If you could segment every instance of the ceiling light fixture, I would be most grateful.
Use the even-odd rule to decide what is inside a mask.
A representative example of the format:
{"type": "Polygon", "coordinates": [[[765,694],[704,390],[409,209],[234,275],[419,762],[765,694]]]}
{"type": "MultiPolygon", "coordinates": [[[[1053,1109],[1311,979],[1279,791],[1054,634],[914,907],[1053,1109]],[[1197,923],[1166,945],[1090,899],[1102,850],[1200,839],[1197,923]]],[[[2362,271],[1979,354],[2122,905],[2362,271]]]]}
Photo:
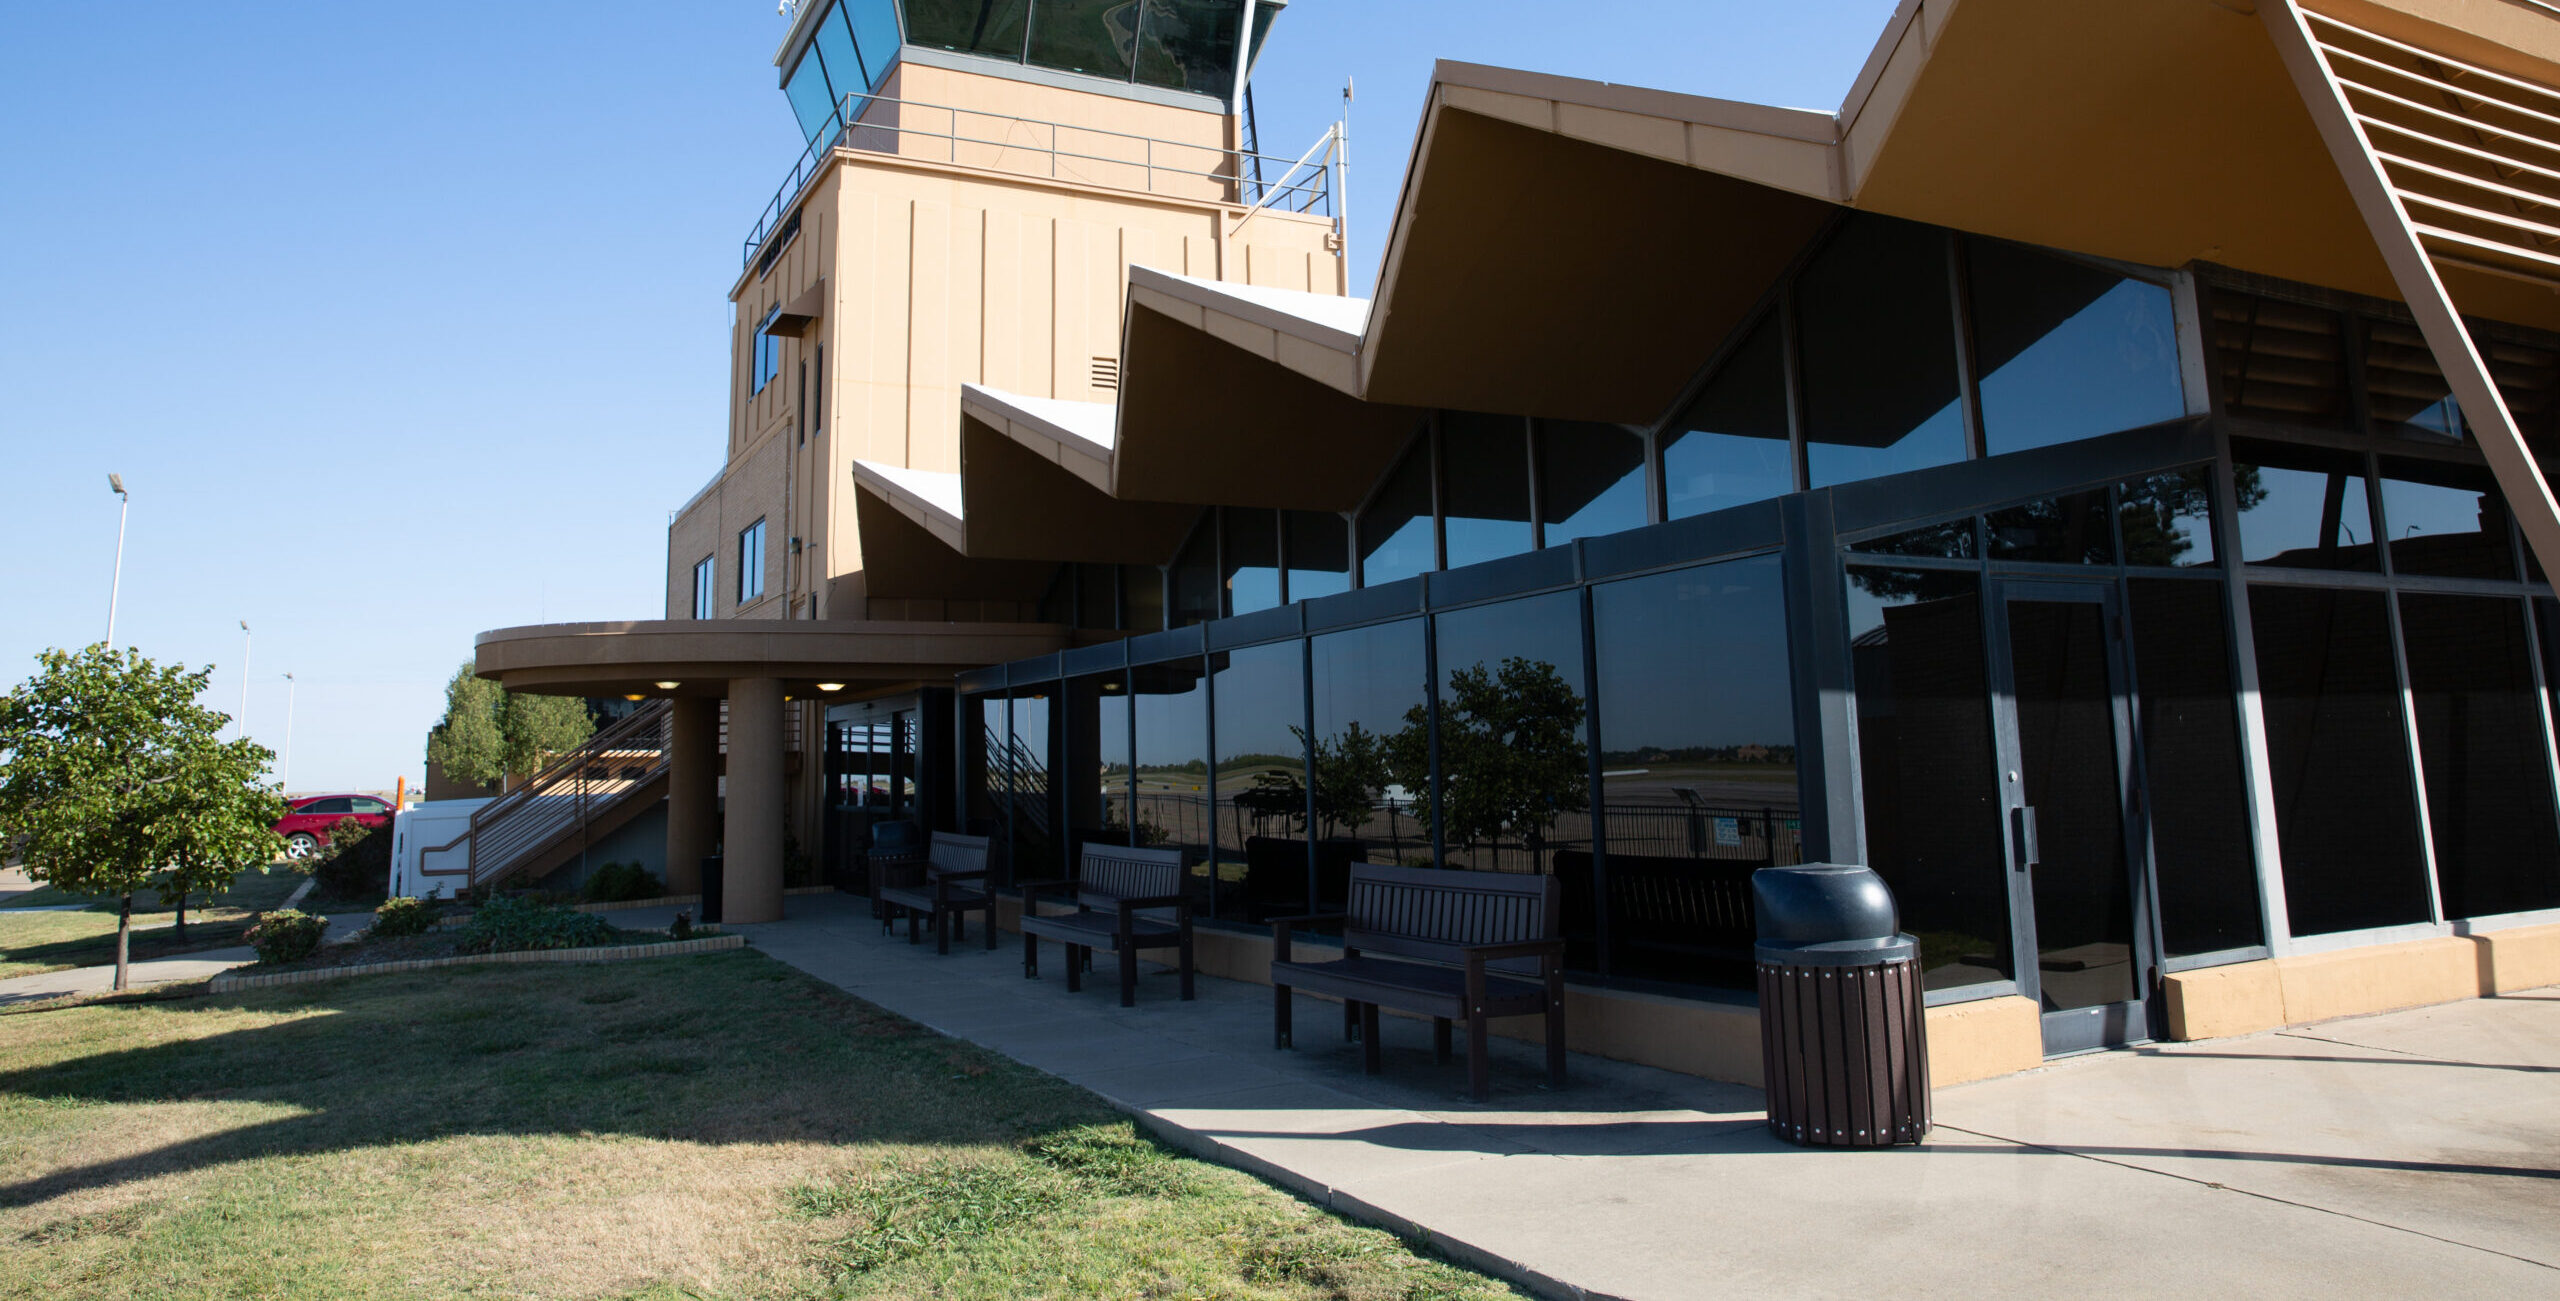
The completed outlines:
{"type": "Polygon", "coordinates": [[[659,681],[654,683],[655,687],[660,690],[674,690],[680,687],[681,683],[677,681],[659,681]]]}
{"type": "Polygon", "coordinates": [[[822,682],[815,685],[823,693],[832,693],[841,691],[845,689],[846,684],[839,682],[832,683],[822,682]]]}

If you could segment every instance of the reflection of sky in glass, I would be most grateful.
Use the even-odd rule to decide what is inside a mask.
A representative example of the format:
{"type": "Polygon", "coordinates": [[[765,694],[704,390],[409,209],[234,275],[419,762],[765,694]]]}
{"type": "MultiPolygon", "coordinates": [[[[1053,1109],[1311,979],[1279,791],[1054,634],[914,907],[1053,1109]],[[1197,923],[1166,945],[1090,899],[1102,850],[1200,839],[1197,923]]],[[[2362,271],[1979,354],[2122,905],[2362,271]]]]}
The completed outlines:
{"type": "Polygon", "coordinates": [[[1230,613],[1241,614],[1274,607],[1279,604],[1279,576],[1276,567],[1255,566],[1238,569],[1229,581],[1230,613]]]}
{"type": "Polygon", "coordinates": [[[1583,688],[1581,623],[1578,598],[1574,592],[1554,593],[1454,611],[1437,616],[1437,642],[1440,681],[1444,692],[1454,671],[1479,665],[1496,675],[1505,659],[1516,657],[1555,668],[1578,697],[1583,688]]]}
{"type": "Polygon", "coordinates": [[[1181,692],[1143,691],[1136,698],[1138,766],[1143,769],[1174,768],[1195,760],[1206,763],[1207,735],[1206,693],[1201,680],[1196,679],[1181,692]]]}
{"type": "Polygon", "coordinates": [[[1253,754],[1296,755],[1302,748],[1291,729],[1304,726],[1301,643],[1293,641],[1240,649],[1227,654],[1215,681],[1215,711],[1218,748],[1223,757],[1253,754]]]}
{"type": "Polygon", "coordinates": [[[1667,518],[1681,518],[1784,495],[1795,491],[1791,446],[1786,440],[1689,431],[1665,446],[1663,457],[1666,485],[1667,518]]]}
{"type": "Polygon", "coordinates": [[[2169,293],[2163,287],[2126,279],[1982,380],[1981,396],[1988,453],[1994,455],[2144,426],[2179,417],[2184,410],[2169,293]]]}
{"type": "Polygon", "coordinates": [[[1562,520],[1549,521],[1545,528],[1545,543],[1549,546],[1559,545],[1582,537],[1603,535],[1640,527],[1645,524],[1645,492],[1640,464],[1576,511],[1562,520]]]}
{"type": "Polygon", "coordinates": [[[1312,687],[1316,734],[1322,738],[1336,738],[1354,721],[1371,734],[1383,736],[1401,727],[1407,710],[1423,702],[1426,676],[1422,621],[1415,619],[1321,635],[1314,638],[1312,687]]]}
{"type": "Polygon", "coordinates": [[[1051,699],[1045,694],[1017,696],[1012,701],[1012,733],[1017,743],[1022,746],[1031,763],[1045,763],[1051,719],[1051,699]]]}
{"type": "Polygon", "coordinates": [[[1807,450],[1810,485],[1820,487],[1889,475],[1965,459],[1965,441],[1960,403],[1951,401],[1892,444],[1874,448],[1837,443],[1811,442],[1807,450]]]}
{"type": "Polygon", "coordinates": [[[1526,520],[1481,519],[1452,516],[1445,521],[1447,551],[1451,569],[1530,550],[1531,532],[1526,520]]]}
{"type": "Polygon", "coordinates": [[[2387,478],[2382,480],[2383,513],[2395,543],[2407,538],[2481,534],[2482,494],[2466,489],[2387,478]]]}
{"type": "Polygon", "coordinates": [[[1430,571],[1434,565],[1431,520],[1427,515],[1418,515],[1407,520],[1367,554],[1363,563],[1364,585],[1376,585],[1410,577],[1430,571]]]}
{"type": "Polygon", "coordinates": [[[900,41],[897,17],[893,7],[895,0],[848,0],[847,14],[855,37],[859,45],[872,86],[876,87],[897,57],[900,41]]]}
{"type": "Polygon", "coordinates": [[[830,91],[817,57],[804,57],[785,90],[806,139],[813,142],[832,132],[833,118],[830,91]]]}
{"type": "MultiPolygon", "coordinates": [[[[2326,500],[2334,475],[2322,472],[2261,466],[2257,470],[2264,496],[2259,503],[2239,514],[2243,561],[2259,563],[2286,552],[2316,549],[2328,541],[2321,536],[2326,500]]],[[[2364,478],[2359,474],[2344,475],[2344,491],[2336,544],[2344,547],[2370,546],[2373,534],[2364,478]]]]}
{"type": "Polygon", "coordinates": [[[1791,745],[1795,742],[1782,567],[1777,557],[1760,557],[1600,585],[1593,592],[1603,745],[1611,751],[1743,745],[1791,745]]]}

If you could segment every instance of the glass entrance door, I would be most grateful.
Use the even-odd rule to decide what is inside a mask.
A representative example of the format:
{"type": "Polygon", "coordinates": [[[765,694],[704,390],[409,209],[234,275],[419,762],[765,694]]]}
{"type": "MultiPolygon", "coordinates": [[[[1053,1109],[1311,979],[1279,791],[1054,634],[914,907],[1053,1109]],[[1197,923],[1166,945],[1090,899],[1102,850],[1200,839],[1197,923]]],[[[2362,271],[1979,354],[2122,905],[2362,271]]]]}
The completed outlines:
{"type": "Polygon", "coordinates": [[[2001,788],[2009,834],[2012,895],[2020,926],[2018,952],[2035,956],[2019,973],[2022,991],[2040,1000],[2048,1056],[2152,1037],[2148,1000],[2153,975],[2132,735],[2129,693],[2114,587],[2089,582],[2003,582],[2005,685],[2000,701],[2001,788]]]}

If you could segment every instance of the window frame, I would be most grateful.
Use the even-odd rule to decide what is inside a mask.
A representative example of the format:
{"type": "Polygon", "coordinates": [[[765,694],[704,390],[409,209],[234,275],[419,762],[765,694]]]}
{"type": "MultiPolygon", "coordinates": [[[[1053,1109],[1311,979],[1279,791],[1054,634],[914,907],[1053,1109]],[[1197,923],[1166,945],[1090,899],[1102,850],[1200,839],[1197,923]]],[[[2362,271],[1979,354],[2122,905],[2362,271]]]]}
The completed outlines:
{"type": "Polygon", "coordinates": [[[766,596],[765,568],[766,548],[765,544],[766,518],[761,516],[737,532],[738,568],[736,604],[742,608],[766,596]]]}

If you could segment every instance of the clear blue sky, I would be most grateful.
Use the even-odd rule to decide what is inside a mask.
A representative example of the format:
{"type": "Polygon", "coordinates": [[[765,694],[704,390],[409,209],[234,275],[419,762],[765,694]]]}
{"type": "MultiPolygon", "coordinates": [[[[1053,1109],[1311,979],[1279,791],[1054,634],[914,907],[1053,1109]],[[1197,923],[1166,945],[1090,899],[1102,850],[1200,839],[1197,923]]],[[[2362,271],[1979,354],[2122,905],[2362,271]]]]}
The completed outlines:
{"type": "MultiPolygon", "coordinates": [[[[0,683],[23,679],[40,648],[87,644],[103,635],[117,511],[104,476],[119,471],[134,494],[117,639],[161,659],[216,666],[211,703],[238,708],[242,618],[254,626],[248,726],[271,749],[286,748],[286,670],[295,673],[292,788],[372,788],[422,776],[423,735],[476,631],[515,624],[662,613],[665,518],[715,471],[723,446],[728,304],[741,239],[800,147],[769,59],[783,28],[769,0],[202,4],[0,5],[0,557],[0,683]]],[[[1445,57],[1799,107],[1835,108],[1893,7],[1890,0],[1802,0],[1783,6],[1704,0],[1295,0],[1277,27],[1255,83],[1264,148],[1294,155],[1334,118],[1344,77],[1353,77],[1353,283],[1369,284],[1434,57],[1445,57]]]]}

